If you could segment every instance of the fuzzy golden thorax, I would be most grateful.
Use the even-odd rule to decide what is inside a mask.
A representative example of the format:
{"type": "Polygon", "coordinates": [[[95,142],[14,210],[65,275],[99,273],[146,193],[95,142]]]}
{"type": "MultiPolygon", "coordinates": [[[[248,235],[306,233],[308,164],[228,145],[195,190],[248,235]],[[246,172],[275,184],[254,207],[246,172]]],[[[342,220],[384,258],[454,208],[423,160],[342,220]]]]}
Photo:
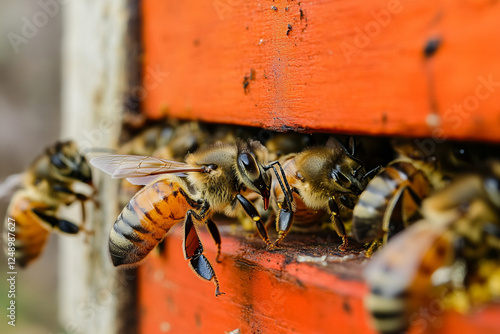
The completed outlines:
{"type": "Polygon", "coordinates": [[[35,160],[28,172],[32,174],[34,179],[45,179],[57,182],[66,183],[70,183],[75,181],[79,181],[87,184],[91,184],[92,180],[91,170],[90,166],[84,156],[80,154],[76,145],[73,141],[69,141],[65,142],[58,142],[54,145],[48,148],[45,153],[35,160]]]}
{"type": "Polygon", "coordinates": [[[235,213],[234,200],[237,194],[244,191],[249,190],[253,191],[264,197],[269,197],[271,179],[263,167],[263,163],[267,162],[267,149],[257,141],[239,141],[235,144],[229,144],[217,143],[203,148],[191,154],[186,157],[186,163],[192,166],[204,166],[209,172],[201,173],[190,173],[188,177],[190,181],[200,193],[200,196],[208,201],[212,209],[216,212],[223,212],[227,215],[234,216],[235,213]]]}
{"type": "Polygon", "coordinates": [[[317,209],[326,209],[328,206],[328,200],[342,194],[350,194],[359,195],[366,185],[366,180],[362,180],[365,173],[364,168],[360,162],[350,156],[342,147],[338,146],[333,148],[321,147],[310,148],[298,154],[295,159],[297,167],[297,175],[301,182],[297,182],[297,187],[307,206],[317,209]]]}
{"type": "Polygon", "coordinates": [[[75,195],[59,190],[62,188],[73,190],[75,184],[79,182],[92,185],[92,176],[90,167],[84,156],[79,153],[76,144],[70,140],[66,142],[58,142],[54,145],[48,148],[45,153],[38,157],[24,174],[23,184],[26,189],[30,189],[44,197],[66,204],[75,201],[75,195]]]}
{"type": "Polygon", "coordinates": [[[238,192],[238,184],[233,165],[235,164],[237,153],[237,149],[235,145],[219,143],[204,147],[186,156],[186,161],[189,165],[209,168],[211,170],[206,173],[189,173],[188,178],[189,180],[199,192],[201,198],[208,201],[212,209],[216,212],[224,212],[225,207],[229,205],[238,192]]]}

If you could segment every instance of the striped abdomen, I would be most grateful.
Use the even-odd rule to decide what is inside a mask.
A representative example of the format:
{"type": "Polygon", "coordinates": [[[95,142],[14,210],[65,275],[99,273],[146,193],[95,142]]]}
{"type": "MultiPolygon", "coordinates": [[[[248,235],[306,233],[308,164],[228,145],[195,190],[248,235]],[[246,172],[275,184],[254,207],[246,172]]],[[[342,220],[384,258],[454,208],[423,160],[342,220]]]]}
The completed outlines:
{"type": "Polygon", "coordinates": [[[300,196],[295,193],[293,193],[295,204],[296,202],[296,209],[294,213],[294,225],[298,227],[306,227],[311,225],[318,224],[322,223],[322,218],[324,218],[326,214],[326,210],[318,209],[318,210],[307,207],[303,201],[300,196]]]}
{"type": "MultiPolygon", "coordinates": [[[[432,275],[440,268],[450,266],[454,256],[453,239],[452,234],[439,229],[435,229],[424,222],[418,222],[393,239],[378,253],[368,265],[365,272],[365,276],[370,292],[365,300],[365,305],[371,315],[374,326],[381,334],[404,333],[409,326],[414,326],[415,332],[420,332],[428,326],[428,322],[432,318],[424,318],[427,310],[437,307],[428,303],[444,297],[441,289],[446,289],[446,285],[440,286],[434,286],[432,282],[432,275]]],[[[439,312],[444,311],[440,307],[439,312]]]]}
{"type": "Polygon", "coordinates": [[[412,216],[416,213],[420,203],[416,203],[415,199],[407,191],[412,191],[418,198],[422,199],[426,197],[430,191],[430,185],[428,180],[421,170],[417,169],[410,162],[397,162],[390,165],[381,173],[369,182],[364,192],[360,195],[359,200],[353,211],[353,233],[356,239],[360,242],[368,242],[383,237],[389,227],[393,233],[397,232],[393,228],[399,230],[411,222],[412,216]]]}
{"type": "Polygon", "coordinates": [[[172,226],[184,220],[187,210],[196,207],[196,203],[189,197],[189,193],[181,183],[176,181],[172,182],[173,177],[163,177],[147,185],[134,196],[122,211],[115,222],[110,234],[109,248],[114,266],[134,264],[144,259],[155,246],[161,241],[172,226]]]}
{"type": "Polygon", "coordinates": [[[17,264],[23,267],[37,258],[42,252],[48,240],[51,229],[49,225],[41,220],[31,209],[37,209],[44,210],[52,208],[46,204],[33,201],[21,191],[17,193],[11,202],[7,211],[7,216],[5,220],[4,231],[4,247],[7,248],[7,244],[5,240],[7,236],[8,218],[15,220],[15,247],[16,251],[15,255],[17,264]]]}

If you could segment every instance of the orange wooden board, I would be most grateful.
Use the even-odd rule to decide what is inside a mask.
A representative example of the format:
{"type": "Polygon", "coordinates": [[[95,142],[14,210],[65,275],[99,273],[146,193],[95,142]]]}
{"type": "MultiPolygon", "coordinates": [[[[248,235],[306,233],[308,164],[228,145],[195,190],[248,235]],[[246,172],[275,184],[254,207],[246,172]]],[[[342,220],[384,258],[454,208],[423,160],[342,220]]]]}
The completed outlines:
{"type": "MultiPolygon", "coordinates": [[[[181,229],[176,229],[169,234],[165,253],[151,257],[139,270],[140,322],[141,333],[161,333],[161,328],[169,328],[168,333],[224,333],[239,329],[241,333],[325,333],[331,331],[333,321],[339,333],[356,332],[370,333],[362,303],[366,288],[363,283],[355,279],[360,277],[360,260],[334,267],[339,276],[308,263],[299,263],[293,258],[302,251],[292,252],[285,251],[266,252],[264,244],[257,238],[251,241],[229,236],[224,232],[229,226],[221,226],[223,237],[221,263],[215,263],[215,246],[207,233],[200,233],[205,249],[205,253],[211,262],[218,276],[221,289],[226,294],[215,298],[213,284],[199,279],[189,268],[182,255],[181,229]]],[[[326,247],[324,239],[321,246],[315,247],[315,253],[327,252],[334,248],[326,247]]]]}
{"type": "MultiPolygon", "coordinates": [[[[229,234],[230,226],[220,226],[223,238],[221,263],[215,263],[215,246],[207,232],[201,231],[200,236],[205,246],[205,254],[211,262],[218,276],[224,296],[214,297],[214,284],[199,279],[189,268],[182,254],[181,230],[178,225],[168,234],[165,251],[160,255],[153,253],[139,269],[139,309],[141,333],[229,333],[238,329],[243,333],[374,333],[362,302],[368,289],[360,279],[364,261],[355,251],[349,260],[340,258],[337,250],[340,240],[332,234],[315,236],[311,237],[291,234],[283,242],[284,249],[273,252],[265,251],[263,242],[259,238],[250,240],[229,234]],[[309,262],[312,258],[299,258],[305,254],[314,254],[315,263],[309,262]],[[321,260],[321,256],[326,256],[326,266],[321,260]]],[[[499,306],[466,317],[454,314],[443,314],[442,309],[423,306],[420,319],[415,322],[411,333],[458,333],[473,333],[479,330],[483,333],[500,333],[499,306]]]]}
{"type": "Polygon", "coordinates": [[[213,0],[159,1],[146,0],[142,2],[143,20],[143,70],[144,86],[140,95],[145,113],[154,118],[166,115],[183,118],[266,127],[278,130],[324,131],[337,133],[429,136],[439,140],[449,138],[500,141],[500,42],[500,2],[477,0],[408,1],[404,0],[272,1],[213,0]],[[430,40],[440,40],[440,46],[432,57],[424,57],[424,48],[430,40]]]}

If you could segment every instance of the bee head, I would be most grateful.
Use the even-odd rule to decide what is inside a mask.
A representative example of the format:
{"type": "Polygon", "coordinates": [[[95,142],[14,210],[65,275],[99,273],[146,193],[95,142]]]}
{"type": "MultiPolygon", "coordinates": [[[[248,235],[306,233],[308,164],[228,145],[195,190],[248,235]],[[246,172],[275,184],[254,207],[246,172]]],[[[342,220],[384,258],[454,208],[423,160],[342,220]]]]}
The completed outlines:
{"type": "Polygon", "coordinates": [[[251,140],[247,142],[240,141],[238,142],[237,165],[236,171],[240,180],[245,186],[261,195],[264,201],[264,206],[267,211],[269,203],[271,179],[268,173],[264,170],[263,163],[267,161],[267,150],[260,142],[251,140]]]}
{"type": "Polygon", "coordinates": [[[335,162],[333,167],[330,170],[330,177],[332,181],[340,191],[350,193],[357,195],[360,195],[365,187],[367,182],[363,178],[366,173],[363,164],[358,160],[348,155],[342,157],[341,161],[335,162]]]}
{"type": "Polygon", "coordinates": [[[334,148],[318,147],[311,148],[299,154],[295,159],[298,169],[298,177],[303,182],[307,182],[311,193],[316,192],[323,193],[325,192],[331,195],[338,193],[351,193],[356,195],[360,194],[366,185],[367,180],[363,179],[365,172],[363,164],[358,160],[345,152],[343,148],[339,146],[334,148]]]}
{"type": "Polygon", "coordinates": [[[87,184],[91,184],[92,180],[91,169],[84,156],[79,153],[77,146],[73,141],[67,141],[65,142],[59,142],[47,149],[47,153],[50,158],[51,166],[55,172],[55,174],[64,179],[72,179],[80,181],[87,184]]]}

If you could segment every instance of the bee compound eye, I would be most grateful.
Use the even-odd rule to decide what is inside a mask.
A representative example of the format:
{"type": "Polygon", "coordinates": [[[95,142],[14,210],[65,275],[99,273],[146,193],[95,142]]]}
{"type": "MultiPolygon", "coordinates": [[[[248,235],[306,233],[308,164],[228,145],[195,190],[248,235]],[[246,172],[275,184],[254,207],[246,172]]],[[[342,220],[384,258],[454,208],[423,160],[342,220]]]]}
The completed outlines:
{"type": "Polygon", "coordinates": [[[215,164],[210,164],[206,167],[210,170],[215,170],[219,167],[215,164]]]}
{"type": "Polygon", "coordinates": [[[349,179],[341,172],[335,169],[333,169],[331,173],[331,176],[334,181],[338,183],[344,187],[348,188],[349,187],[351,183],[349,179]]]}
{"type": "Polygon", "coordinates": [[[301,175],[303,174],[297,171],[296,173],[296,177],[302,182],[305,182],[305,179],[303,175],[301,175]]]}
{"type": "Polygon", "coordinates": [[[255,159],[251,154],[245,153],[241,153],[238,158],[238,162],[241,167],[246,173],[250,178],[254,179],[258,178],[259,174],[259,170],[255,159]]]}
{"type": "Polygon", "coordinates": [[[50,157],[50,159],[51,163],[57,168],[62,169],[67,167],[66,165],[62,160],[60,154],[55,154],[50,157]]]}

